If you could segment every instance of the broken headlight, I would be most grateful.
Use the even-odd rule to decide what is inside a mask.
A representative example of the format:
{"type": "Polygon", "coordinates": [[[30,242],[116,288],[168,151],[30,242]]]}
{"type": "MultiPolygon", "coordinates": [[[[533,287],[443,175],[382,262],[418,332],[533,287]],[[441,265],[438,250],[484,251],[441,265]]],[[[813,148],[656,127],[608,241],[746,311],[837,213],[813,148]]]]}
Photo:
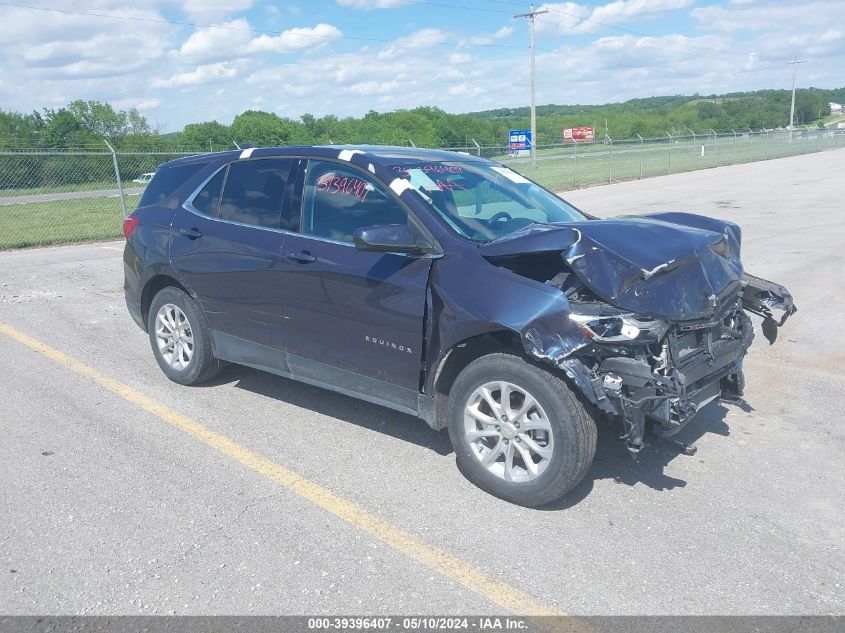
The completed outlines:
{"type": "Polygon", "coordinates": [[[669,326],[665,321],[638,318],[634,315],[625,313],[613,315],[586,314],[572,312],[569,317],[589,339],[602,342],[622,342],[633,341],[641,338],[650,342],[660,339],[669,326]]]}

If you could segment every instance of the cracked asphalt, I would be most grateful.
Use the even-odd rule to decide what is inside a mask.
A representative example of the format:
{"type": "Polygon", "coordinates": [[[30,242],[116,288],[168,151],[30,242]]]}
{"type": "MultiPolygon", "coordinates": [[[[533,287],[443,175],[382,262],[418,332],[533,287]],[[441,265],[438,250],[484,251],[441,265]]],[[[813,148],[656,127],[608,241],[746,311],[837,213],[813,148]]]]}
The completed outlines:
{"type": "MultiPolygon", "coordinates": [[[[0,322],[40,341],[329,491],[334,495],[546,605],[576,615],[654,614],[842,614],[845,597],[845,460],[845,366],[843,275],[845,268],[845,149],[586,189],[564,195],[577,205],[601,216],[661,210],[688,210],[734,220],[743,227],[744,261],[749,272],[783,283],[794,293],[799,310],[772,347],[759,334],[746,363],[746,404],[742,407],[711,404],[679,437],[699,446],[694,458],[652,448],[636,463],[602,425],[595,464],[583,482],[562,502],[539,510],[513,506],[476,490],[456,469],[448,438],[409,416],[246,368],[230,367],[207,386],[188,388],[167,381],[154,362],[146,335],[134,325],[123,304],[121,242],[0,252],[0,322]]],[[[184,432],[90,379],[0,332],[0,614],[474,614],[503,612],[491,593],[462,584],[184,432]]]]}

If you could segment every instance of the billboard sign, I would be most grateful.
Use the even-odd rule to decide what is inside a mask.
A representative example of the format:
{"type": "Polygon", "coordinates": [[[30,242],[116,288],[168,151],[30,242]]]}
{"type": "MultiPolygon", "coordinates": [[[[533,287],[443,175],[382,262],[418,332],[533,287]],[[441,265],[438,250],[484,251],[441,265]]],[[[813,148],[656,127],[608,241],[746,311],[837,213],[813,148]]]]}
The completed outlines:
{"type": "Polygon", "coordinates": [[[573,128],[564,128],[562,132],[563,136],[563,141],[569,143],[594,142],[595,138],[594,127],[575,127],[573,128]]]}
{"type": "Polygon", "coordinates": [[[509,130],[509,155],[514,156],[527,156],[531,154],[532,141],[531,130],[521,130],[509,130]]]}

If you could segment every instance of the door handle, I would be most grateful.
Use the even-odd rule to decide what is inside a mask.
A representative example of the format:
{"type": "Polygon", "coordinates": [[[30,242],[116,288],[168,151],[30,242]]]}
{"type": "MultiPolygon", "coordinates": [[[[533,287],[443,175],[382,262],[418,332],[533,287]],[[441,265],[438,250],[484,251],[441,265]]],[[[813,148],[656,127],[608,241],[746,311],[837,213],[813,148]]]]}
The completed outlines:
{"type": "Polygon", "coordinates": [[[180,228],[180,234],[187,237],[192,240],[198,239],[198,238],[202,237],[202,232],[198,230],[199,229],[195,228],[180,228]]]}
{"type": "Polygon", "coordinates": [[[286,256],[289,259],[301,263],[313,263],[318,259],[307,251],[303,251],[298,253],[294,252],[287,253],[286,256]]]}

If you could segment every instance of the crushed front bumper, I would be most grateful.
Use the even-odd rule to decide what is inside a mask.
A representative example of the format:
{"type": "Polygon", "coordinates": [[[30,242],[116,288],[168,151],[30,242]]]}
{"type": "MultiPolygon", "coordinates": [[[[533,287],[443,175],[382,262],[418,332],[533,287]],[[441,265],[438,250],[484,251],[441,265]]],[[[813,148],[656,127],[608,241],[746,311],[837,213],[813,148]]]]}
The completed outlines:
{"type": "Polygon", "coordinates": [[[615,413],[624,423],[624,434],[629,450],[636,452],[643,447],[647,421],[651,421],[650,428],[655,435],[666,437],[676,434],[706,404],[724,395],[742,396],[742,361],[753,339],[753,328],[749,317],[738,307],[729,314],[711,322],[674,323],[664,339],[661,357],[639,358],[623,356],[603,358],[592,384],[604,411],[615,413]]]}

